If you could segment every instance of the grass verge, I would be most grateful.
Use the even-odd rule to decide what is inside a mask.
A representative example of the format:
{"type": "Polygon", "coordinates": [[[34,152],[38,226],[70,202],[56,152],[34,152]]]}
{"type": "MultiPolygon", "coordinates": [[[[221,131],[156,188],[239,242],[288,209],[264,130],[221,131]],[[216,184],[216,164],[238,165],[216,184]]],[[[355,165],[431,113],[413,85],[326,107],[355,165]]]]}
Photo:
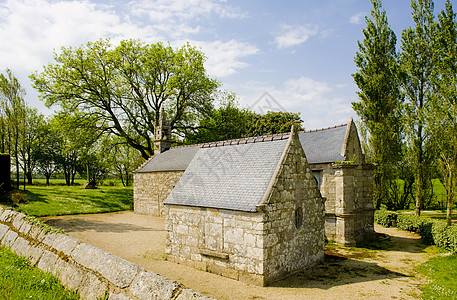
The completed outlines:
{"type": "Polygon", "coordinates": [[[113,212],[116,211],[133,210],[133,187],[111,186],[102,186],[97,189],[91,190],[82,189],[80,186],[51,185],[53,186],[28,186],[26,194],[26,203],[19,203],[16,209],[32,216],[68,215],[75,214],[113,212]]]}
{"type": "Polygon", "coordinates": [[[20,300],[25,299],[79,299],[79,295],[62,287],[57,279],[49,273],[46,273],[36,268],[31,266],[29,262],[24,258],[18,256],[10,250],[4,247],[0,247],[0,299],[16,299],[20,300]]]}
{"type": "Polygon", "coordinates": [[[452,255],[442,256],[433,258],[419,266],[419,271],[427,277],[426,283],[422,289],[423,290],[422,299],[457,299],[457,254],[452,255]]]}

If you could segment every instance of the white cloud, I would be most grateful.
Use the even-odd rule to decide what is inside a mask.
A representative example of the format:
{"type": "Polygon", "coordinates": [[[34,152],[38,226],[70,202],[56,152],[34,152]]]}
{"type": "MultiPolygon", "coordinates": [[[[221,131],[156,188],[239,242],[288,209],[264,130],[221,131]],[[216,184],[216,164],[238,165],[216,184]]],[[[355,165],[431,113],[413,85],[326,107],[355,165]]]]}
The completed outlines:
{"type": "Polygon", "coordinates": [[[215,41],[191,41],[190,43],[201,48],[206,55],[208,59],[205,66],[209,75],[217,77],[225,77],[236,73],[239,69],[247,67],[247,63],[241,60],[242,58],[259,53],[259,50],[256,46],[247,43],[236,41],[238,40],[223,41],[217,40],[215,41]]]}
{"type": "MultiPolygon", "coordinates": [[[[301,117],[304,122],[305,129],[318,129],[345,123],[350,117],[354,117],[354,113],[351,107],[350,101],[339,96],[341,91],[342,85],[338,84],[334,86],[326,82],[319,81],[306,77],[299,77],[286,80],[279,86],[266,85],[257,81],[253,81],[249,82],[235,90],[238,94],[243,107],[250,107],[255,110],[259,107],[279,107],[287,111],[294,112],[301,112],[301,117]],[[269,103],[259,103],[258,100],[266,91],[274,100],[269,103]]],[[[260,113],[265,113],[265,111],[258,111],[260,113]]]]}
{"type": "Polygon", "coordinates": [[[352,16],[351,17],[349,21],[352,24],[361,24],[363,21],[366,15],[366,12],[361,12],[352,16]]]}
{"type": "Polygon", "coordinates": [[[201,18],[209,18],[215,16],[219,18],[226,18],[237,19],[246,18],[247,14],[239,9],[224,4],[224,1],[212,0],[157,0],[153,1],[147,0],[140,0],[129,2],[129,8],[132,15],[139,17],[146,17],[153,27],[163,33],[164,35],[179,38],[187,37],[191,34],[195,34],[199,32],[201,28],[193,24],[201,18]]]}
{"type": "MultiPolygon", "coordinates": [[[[198,25],[193,25],[185,20],[177,21],[170,27],[167,22],[154,22],[142,19],[130,14],[130,6],[135,8],[135,3],[141,4],[146,2],[130,2],[124,7],[115,7],[84,0],[65,1],[61,0],[8,0],[0,3],[0,41],[0,73],[6,68],[11,68],[27,91],[36,100],[36,92],[31,90],[28,75],[37,70],[41,70],[42,66],[52,61],[53,50],[60,52],[60,47],[77,46],[103,38],[111,38],[113,44],[117,44],[120,40],[133,38],[152,43],[160,41],[177,41],[176,35],[187,42],[189,36],[196,33],[200,30],[198,25]],[[179,34],[169,33],[176,30],[179,34]]],[[[256,46],[234,40],[224,41],[218,41],[191,42],[192,45],[200,45],[209,58],[206,64],[209,75],[221,77],[233,74],[239,69],[248,66],[242,59],[259,51],[256,46]]],[[[167,20],[172,19],[177,15],[186,19],[185,12],[189,11],[192,17],[215,12],[223,17],[243,17],[235,10],[216,1],[203,0],[199,1],[176,1],[166,7],[166,1],[158,1],[153,3],[163,3],[163,17],[157,16],[158,20],[167,20]]]]}
{"type": "Polygon", "coordinates": [[[281,25],[281,32],[273,39],[279,49],[286,48],[297,45],[301,44],[308,40],[308,38],[317,34],[318,32],[318,25],[308,24],[307,25],[295,26],[285,25],[281,25]]]}
{"type": "Polygon", "coordinates": [[[243,18],[248,15],[237,8],[223,4],[226,1],[210,0],[157,0],[153,1],[147,0],[140,0],[138,1],[131,1],[129,5],[133,14],[140,15],[147,15],[151,21],[160,22],[174,18],[191,20],[201,16],[209,16],[216,13],[219,17],[234,18],[243,18]]]}
{"type": "Polygon", "coordinates": [[[77,46],[85,43],[90,40],[94,40],[104,37],[127,37],[132,32],[141,32],[142,30],[129,23],[122,23],[121,19],[107,6],[99,6],[86,1],[56,1],[34,0],[15,1],[11,0],[0,4],[3,15],[0,24],[0,38],[3,42],[0,47],[0,66],[10,66],[16,70],[29,72],[48,62],[51,58],[53,49],[59,50],[63,46],[77,46]]]}

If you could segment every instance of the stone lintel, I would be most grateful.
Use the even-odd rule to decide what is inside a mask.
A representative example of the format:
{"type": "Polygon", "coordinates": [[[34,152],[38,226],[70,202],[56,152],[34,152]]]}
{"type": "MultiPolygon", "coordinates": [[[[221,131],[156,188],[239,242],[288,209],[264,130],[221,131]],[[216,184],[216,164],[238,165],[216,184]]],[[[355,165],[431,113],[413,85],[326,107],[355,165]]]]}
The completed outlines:
{"type": "Polygon", "coordinates": [[[356,216],[356,214],[354,213],[336,213],[334,214],[336,217],[345,218],[351,218],[356,216]]]}
{"type": "Polygon", "coordinates": [[[214,257],[227,260],[229,258],[229,254],[227,253],[222,252],[218,251],[201,248],[200,250],[199,248],[199,253],[203,255],[208,256],[214,257]]]}

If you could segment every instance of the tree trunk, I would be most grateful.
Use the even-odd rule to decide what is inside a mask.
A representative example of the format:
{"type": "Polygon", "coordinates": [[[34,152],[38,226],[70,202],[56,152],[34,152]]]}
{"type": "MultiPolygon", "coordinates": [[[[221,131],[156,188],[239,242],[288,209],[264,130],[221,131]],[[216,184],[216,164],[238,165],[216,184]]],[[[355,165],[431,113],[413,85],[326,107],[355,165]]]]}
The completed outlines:
{"type": "Polygon", "coordinates": [[[16,165],[16,189],[19,190],[20,184],[20,175],[19,162],[17,150],[17,144],[16,146],[15,153],[16,165]]]}
{"type": "Polygon", "coordinates": [[[447,211],[446,218],[448,226],[452,225],[452,221],[451,216],[454,197],[454,188],[453,186],[454,182],[453,177],[454,175],[450,166],[448,166],[449,168],[447,182],[446,186],[447,206],[447,211]]]}
{"type": "Polygon", "coordinates": [[[64,165],[63,170],[64,168],[64,174],[66,185],[69,186],[71,185],[70,176],[70,172],[67,165],[64,165]]]}
{"type": "Polygon", "coordinates": [[[32,185],[33,183],[32,173],[33,172],[29,171],[26,173],[27,179],[27,183],[28,185],[32,185]]]}
{"type": "Polygon", "coordinates": [[[50,184],[50,179],[51,175],[46,175],[46,185],[49,186],[50,184]]]}
{"type": "Polygon", "coordinates": [[[422,206],[423,202],[423,196],[424,192],[423,187],[423,160],[422,137],[422,124],[419,124],[416,138],[417,156],[417,162],[416,185],[416,200],[415,215],[420,216],[422,206]]]}

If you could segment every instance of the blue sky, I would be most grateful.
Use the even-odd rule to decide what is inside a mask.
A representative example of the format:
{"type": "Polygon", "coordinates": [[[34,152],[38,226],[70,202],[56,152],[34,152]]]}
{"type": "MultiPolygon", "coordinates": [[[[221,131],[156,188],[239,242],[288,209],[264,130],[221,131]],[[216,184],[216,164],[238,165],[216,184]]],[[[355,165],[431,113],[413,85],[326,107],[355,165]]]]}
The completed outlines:
{"type": "MultiPolygon", "coordinates": [[[[316,129],[345,123],[350,117],[357,118],[351,107],[351,102],[357,100],[356,87],[350,75],[356,71],[353,60],[365,23],[364,17],[369,14],[371,7],[370,0],[335,0],[275,1],[161,0],[104,1],[84,0],[66,1],[46,0],[7,0],[0,3],[0,70],[11,68],[27,91],[26,98],[30,105],[39,108],[45,115],[50,113],[38,99],[37,93],[31,88],[28,75],[52,61],[53,51],[65,46],[77,46],[108,36],[114,44],[123,39],[137,38],[147,42],[169,41],[175,48],[187,42],[202,49],[208,57],[206,67],[209,75],[219,80],[225,89],[235,93],[242,107],[251,107],[259,112],[272,97],[277,104],[274,108],[300,113],[306,129],[316,129]]],[[[383,5],[387,12],[389,21],[399,40],[403,29],[412,25],[410,0],[384,0],[383,5]]],[[[435,1],[435,12],[443,9],[444,0],[435,1]]]]}

